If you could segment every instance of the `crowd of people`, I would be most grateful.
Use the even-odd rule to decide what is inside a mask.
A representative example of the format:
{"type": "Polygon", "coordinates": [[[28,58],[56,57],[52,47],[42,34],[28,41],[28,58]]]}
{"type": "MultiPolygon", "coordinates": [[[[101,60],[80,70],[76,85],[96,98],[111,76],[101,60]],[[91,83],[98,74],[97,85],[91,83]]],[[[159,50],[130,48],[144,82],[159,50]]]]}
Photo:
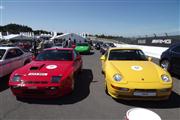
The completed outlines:
{"type": "MultiPolygon", "coordinates": [[[[0,42],[0,46],[7,46],[18,47],[22,49],[22,50],[26,52],[30,52],[34,53],[35,57],[38,53],[39,52],[43,50],[43,49],[52,47],[56,45],[55,43],[51,42],[48,40],[38,40],[24,41],[26,40],[22,41],[18,41],[20,40],[15,41],[5,40],[1,40],[0,42]]],[[[75,47],[76,43],[76,40],[73,41],[70,39],[63,41],[64,42],[63,47],[67,47],[72,48],[70,47],[75,47]]]]}

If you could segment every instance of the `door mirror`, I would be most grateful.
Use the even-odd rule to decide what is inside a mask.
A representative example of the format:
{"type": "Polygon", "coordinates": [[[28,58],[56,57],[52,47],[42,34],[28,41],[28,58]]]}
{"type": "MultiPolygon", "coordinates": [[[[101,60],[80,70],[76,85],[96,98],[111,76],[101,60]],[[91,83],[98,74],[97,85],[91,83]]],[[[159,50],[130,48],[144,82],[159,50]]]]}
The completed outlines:
{"type": "Polygon", "coordinates": [[[100,60],[105,60],[105,56],[103,56],[105,55],[101,56],[100,60]]]}
{"type": "Polygon", "coordinates": [[[72,44],[72,48],[75,48],[77,46],[74,44],[72,44]]]}
{"type": "Polygon", "coordinates": [[[36,58],[33,54],[32,59],[33,60],[37,59],[36,58]]]}
{"type": "Polygon", "coordinates": [[[152,61],[152,57],[148,57],[148,61],[152,61]]]}
{"type": "Polygon", "coordinates": [[[80,60],[81,58],[81,56],[79,54],[76,59],[76,60],[80,60]]]}

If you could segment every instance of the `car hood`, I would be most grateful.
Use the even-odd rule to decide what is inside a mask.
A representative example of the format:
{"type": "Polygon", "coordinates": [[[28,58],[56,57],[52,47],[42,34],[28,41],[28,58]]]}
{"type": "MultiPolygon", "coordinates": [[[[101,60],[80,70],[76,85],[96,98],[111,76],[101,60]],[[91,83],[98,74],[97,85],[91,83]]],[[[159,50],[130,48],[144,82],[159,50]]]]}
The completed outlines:
{"type": "Polygon", "coordinates": [[[149,61],[114,61],[109,63],[111,64],[111,65],[115,70],[116,71],[120,74],[122,75],[123,79],[124,79],[129,82],[159,82],[161,80],[161,76],[163,72],[163,71],[160,67],[153,63],[149,61]]]}
{"type": "Polygon", "coordinates": [[[32,62],[21,68],[15,71],[15,75],[16,74],[27,76],[43,77],[52,76],[58,76],[66,74],[68,70],[69,71],[72,67],[73,63],[72,61],[66,62],[68,61],[32,61],[32,62]]]}

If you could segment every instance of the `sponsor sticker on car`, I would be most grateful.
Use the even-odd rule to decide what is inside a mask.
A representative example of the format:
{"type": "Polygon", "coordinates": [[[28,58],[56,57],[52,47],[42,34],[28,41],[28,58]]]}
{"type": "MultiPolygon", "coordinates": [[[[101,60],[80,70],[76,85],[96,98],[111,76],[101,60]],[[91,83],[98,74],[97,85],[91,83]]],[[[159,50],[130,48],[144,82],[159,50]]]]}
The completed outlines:
{"type": "Polygon", "coordinates": [[[132,94],[135,96],[156,96],[156,92],[146,92],[136,91],[132,94]]]}
{"type": "Polygon", "coordinates": [[[28,76],[47,76],[49,74],[47,73],[29,73],[28,76]]]}

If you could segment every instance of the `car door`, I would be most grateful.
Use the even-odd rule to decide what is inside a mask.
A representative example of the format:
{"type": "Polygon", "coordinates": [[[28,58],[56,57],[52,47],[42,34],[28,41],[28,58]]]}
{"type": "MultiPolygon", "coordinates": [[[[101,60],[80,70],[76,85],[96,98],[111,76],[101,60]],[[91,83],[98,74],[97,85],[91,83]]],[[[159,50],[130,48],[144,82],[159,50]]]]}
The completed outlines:
{"type": "Polygon", "coordinates": [[[12,72],[16,67],[17,66],[16,61],[16,51],[13,49],[9,49],[7,52],[6,56],[5,54],[5,58],[4,61],[5,59],[6,69],[5,67],[6,71],[6,74],[8,74],[12,72]]]}
{"type": "Polygon", "coordinates": [[[180,73],[180,45],[178,46],[177,46],[171,49],[171,63],[173,70],[173,72],[178,73],[180,73]]]}
{"type": "Polygon", "coordinates": [[[5,57],[4,56],[6,55],[7,51],[6,49],[0,49],[0,78],[8,74],[8,69],[7,68],[11,67],[6,65],[8,64],[5,64],[8,62],[4,60],[5,57]]]}
{"type": "Polygon", "coordinates": [[[17,48],[15,49],[16,53],[16,58],[15,58],[17,66],[14,68],[16,69],[23,66],[25,61],[24,60],[23,56],[24,58],[23,54],[25,53],[21,51],[21,50],[17,48]]]}

